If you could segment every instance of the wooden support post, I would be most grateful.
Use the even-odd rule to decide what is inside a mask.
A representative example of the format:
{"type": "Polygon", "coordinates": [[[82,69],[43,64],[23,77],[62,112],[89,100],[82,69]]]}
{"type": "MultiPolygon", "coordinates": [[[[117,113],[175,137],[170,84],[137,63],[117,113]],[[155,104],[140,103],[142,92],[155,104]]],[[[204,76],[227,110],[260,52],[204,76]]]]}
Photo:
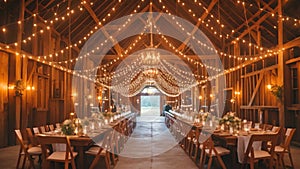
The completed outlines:
{"type": "MultiPolygon", "coordinates": [[[[23,127],[21,121],[22,115],[22,97],[18,97],[15,97],[15,104],[16,108],[15,109],[16,117],[15,121],[16,120],[15,126],[16,128],[20,128],[23,127]]],[[[22,78],[22,59],[20,55],[16,55],[15,58],[15,80],[18,80],[22,78]]],[[[18,28],[17,43],[18,41],[17,52],[20,53],[21,49],[22,39],[22,35],[24,24],[20,24],[18,28]]],[[[25,2],[25,0],[21,0],[20,3],[19,20],[24,20],[25,2]]],[[[27,79],[22,79],[25,80],[27,79]]],[[[25,99],[24,101],[26,102],[25,99]]]]}
{"type": "MultiPolygon", "coordinates": [[[[277,81],[278,85],[284,85],[284,67],[285,65],[283,51],[282,52],[283,44],[283,30],[282,11],[282,0],[278,0],[278,50],[279,48],[278,57],[278,77],[277,81]]],[[[279,102],[279,124],[282,128],[283,127],[285,126],[285,122],[284,105],[284,94],[283,96],[279,102]]]]}

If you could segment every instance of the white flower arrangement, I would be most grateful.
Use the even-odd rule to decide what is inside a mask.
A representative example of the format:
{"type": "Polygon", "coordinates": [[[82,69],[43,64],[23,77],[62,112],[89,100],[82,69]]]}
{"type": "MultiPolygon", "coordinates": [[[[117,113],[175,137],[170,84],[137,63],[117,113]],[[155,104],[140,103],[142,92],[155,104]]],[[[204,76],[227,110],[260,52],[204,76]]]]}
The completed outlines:
{"type": "Polygon", "coordinates": [[[240,126],[241,122],[241,119],[236,116],[235,112],[229,112],[227,113],[220,119],[219,124],[221,125],[223,124],[229,126],[236,127],[240,126]]]}
{"type": "Polygon", "coordinates": [[[71,119],[67,119],[63,122],[61,132],[62,130],[63,134],[68,135],[74,135],[75,130],[76,126],[75,125],[71,119]]]}

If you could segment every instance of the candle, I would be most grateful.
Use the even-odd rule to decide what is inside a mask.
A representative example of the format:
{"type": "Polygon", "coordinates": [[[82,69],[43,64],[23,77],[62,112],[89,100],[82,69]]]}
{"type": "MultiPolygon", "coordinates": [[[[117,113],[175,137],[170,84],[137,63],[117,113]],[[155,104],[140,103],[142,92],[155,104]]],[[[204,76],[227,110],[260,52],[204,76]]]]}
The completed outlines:
{"type": "Polygon", "coordinates": [[[76,136],[78,133],[78,127],[76,127],[74,132],[76,136]]]}
{"type": "Polygon", "coordinates": [[[94,130],[95,129],[94,122],[92,122],[91,125],[91,129],[94,130]]]}
{"type": "Polygon", "coordinates": [[[233,134],[233,128],[234,127],[230,126],[229,131],[230,134],[233,134]]]}
{"type": "Polygon", "coordinates": [[[84,126],[83,133],[83,134],[87,134],[87,126],[84,126]]]}

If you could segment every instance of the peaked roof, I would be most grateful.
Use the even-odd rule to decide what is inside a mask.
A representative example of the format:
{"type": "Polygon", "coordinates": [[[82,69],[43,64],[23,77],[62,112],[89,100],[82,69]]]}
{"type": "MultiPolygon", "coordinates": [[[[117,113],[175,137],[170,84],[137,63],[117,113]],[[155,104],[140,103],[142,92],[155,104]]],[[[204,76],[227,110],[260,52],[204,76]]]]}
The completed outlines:
{"type": "MultiPolygon", "coordinates": [[[[283,33],[284,43],[299,37],[300,33],[300,15],[298,11],[300,10],[300,2],[296,0],[283,1],[282,16],[278,12],[278,0],[267,0],[263,1],[249,0],[175,0],[142,0],[138,1],[126,0],[83,0],[79,1],[43,0],[25,0],[25,20],[27,23],[27,18],[31,18],[36,14],[39,19],[43,21],[59,34],[66,42],[65,46],[70,46],[79,52],[90,37],[101,28],[111,22],[124,16],[145,12],[156,12],[174,15],[187,20],[206,35],[219,55],[222,61],[229,56],[234,55],[233,49],[234,43],[239,44],[240,48],[240,55],[235,56],[241,63],[261,53],[268,53],[268,50],[277,50],[278,38],[278,19],[281,18],[284,23],[283,33]]],[[[191,70],[191,75],[195,76],[196,80],[202,80],[207,78],[207,71],[203,71],[199,70],[204,63],[197,57],[192,46],[188,45],[192,38],[186,38],[183,42],[175,38],[168,36],[162,36],[158,34],[151,35],[146,33],[142,36],[137,35],[129,37],[116,43],[108,52],[102,62],[105,67],[106,73],[100,69],[98,70],[99,78],[107,79],[106,74],[115,72],[122,59],[136,52],[147,48],[151,42],[158,48],[175,53],[191,70]]],[[[10,11],[13,19],[19,17],[18,11],[14,7],[20,1],[12,0],[5,3],[1,2],[1,12],[10,11]]],[[[110,29],[116,29],[129,26],[124,23],[110,27],[110,29]]],[[[67,67],[70,63],[62,58],[60,65],[67,67]]],[[[182,63],[178,62],[174,62],[175,67],[182,67],[182,63]]],[[[106,34],[108,39],[112,35],[106,34]]],[[[79,56],[74,55],[71,60],[79,56]]],[[[176,25],[181,29],[180,23],[176,25]]],[[[33,21],[28,20],[29,25],[33,21]]],[[[188,33],[194,34],[194,30],[188,33]]],[[[226,70],[230,66],[225,66],[226,70]]],[[[202,56],[208,58],[211,56],[202,56]]]]}

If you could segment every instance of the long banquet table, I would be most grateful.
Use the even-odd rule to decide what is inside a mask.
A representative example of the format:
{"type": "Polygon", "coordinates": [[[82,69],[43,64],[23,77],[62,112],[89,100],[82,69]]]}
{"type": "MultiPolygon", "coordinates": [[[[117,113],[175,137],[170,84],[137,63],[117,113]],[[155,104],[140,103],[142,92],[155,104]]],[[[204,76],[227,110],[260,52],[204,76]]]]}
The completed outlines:
{"type": "MultiPolygon", "coordinates": [[[[265,131],[257,129],[251,129],[251,130],[247,132],[243,131],[238,131],[238,133],[232,134],[228,132],[230,131],[224,131],[216,130],[212,131],[211,135],[214,141],[218,143],[218,144],[222,146],[230,149],[232,157],[232,167],[236,168],[239,167],[239,163],[241,163],[243,158],[244,152],[248,144],[250,138],[252,134],[275,134],[275,132],[269,131],[265,131]]],[[[181,118],[182,117],[178,115],[179,113],[172,111],[168,112],[165,112],[165,122],[168,128],[172,129],[172,125],[176,125],[179,121],[180,122],[186,125],[190,125],[189,129],[196,129],[200,131],[204,131],[205,126],[204,126],[197,124],[195,126],[194,122],[181,118]]],[[[261,147],[261,142],[260,144],[256,143],[254,149],[260,149],[261,147]]],[[[185,131],[185,133],[189,133],[187,132],[185,131]]]]}
{"type": "MultiPolygon", "coordinates": [[[[86,150],[91,146],[95,144],[95,140],[99,140],[103,137],[106,132],[116,129],[117,126],[122,122],[127,121],[131,121],[133,124],[136,120],[136,113],[131,112],[122,117],[111,122],[106,125],[102,126],[102,128],[96,130],[86,135],[82,136],[75,135],[69,136],[70,142],[72,147],[74,147],[76,152],[78,152],[78,156],[76,160],[77,166],[78,169],[83,169],[87,167],[85,165],[84,167],[85,155],[85,150],[86,150]]],[[[60,134],[55,133],[57,132],[52,131],[53,132],[47,132],[41,134],[45,136],[62,135],[60,134]]]]}

